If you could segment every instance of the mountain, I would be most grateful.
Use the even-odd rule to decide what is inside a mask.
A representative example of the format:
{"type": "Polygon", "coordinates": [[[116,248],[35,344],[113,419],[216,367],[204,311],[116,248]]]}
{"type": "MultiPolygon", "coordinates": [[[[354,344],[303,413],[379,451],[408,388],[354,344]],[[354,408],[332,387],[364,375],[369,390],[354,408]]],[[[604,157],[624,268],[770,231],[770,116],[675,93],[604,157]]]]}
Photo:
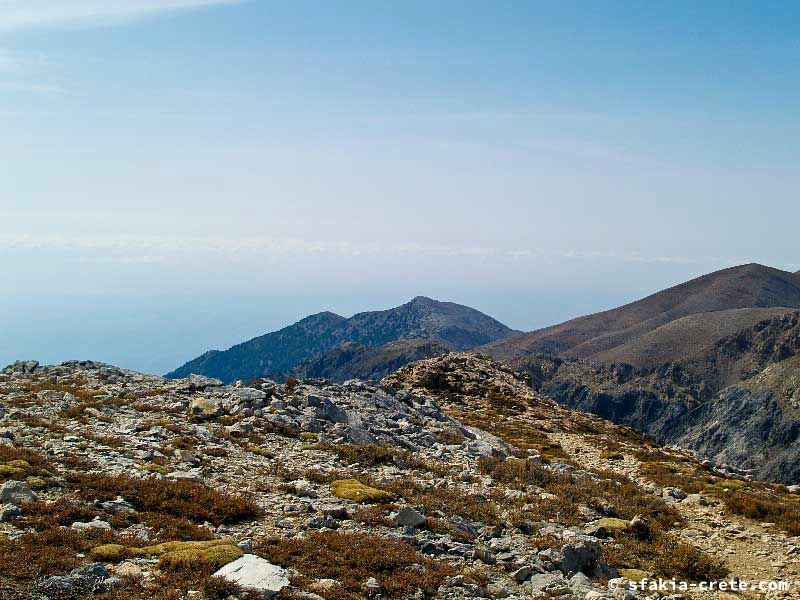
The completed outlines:
{"type": "Polygon", "coordinates": [[[419,296],[401,306],[387,310],[358,313],[349,319],[330,312],[315,314],[281,330],[254,338],[224,351],[209,351],[166,375],[171,379],[196,374],[219,378],[227,382],[285,373],[301,363],[347,342],[354,342],[375,348],[399,340],[429,340],[452,350],[462,351],[506,337],[515,332],[496,320],[472,308],[448,302],[442,302],[419,296]]]}
{"type": "Polygon", "coordinates": [[[604,365],[580,359],[538,355],[511,359],[511,365],[528,373],[535,388],[541,393],[566,406],[591,413],[651,435],[661,443],[681,446],[738,466],[752,469],[762,479],[791,483],[800,482],[800,312],[791,312],[758,323],[720,340],[708,350],[679,362],[666,362],[656,366],[639,367],[623,364],[604,365]]]}
{"type": "Polygon", "coordinates": [[[624,362],[639,366],[652,366],[667,361],[681,360],[708,350],[719,340],[766,318],[779,315],[800,307],[800,275],[756,264],[748,264],[718,271],[654,294],[643,299],[615,309],[578,318],[534,332],[513,336],[487,345],[480,350],[500,360],[510,360],[540,353],[587,359],[605,363],[624,362]]]}
{"type": "Polygon", "coordinates": [[[347,342],[327,351],[312,359],[304,361],[285,375],[298,379],[311,378],[322,378],[336,382],[343,382],[353,378],[368,381],[377,381],[407,364],[420,360],[447,354],[451,350],[446,346],[438,342],[425,339],[407,339],[387,343],[378,347],[369,346],[355,342],[347,342]]]}

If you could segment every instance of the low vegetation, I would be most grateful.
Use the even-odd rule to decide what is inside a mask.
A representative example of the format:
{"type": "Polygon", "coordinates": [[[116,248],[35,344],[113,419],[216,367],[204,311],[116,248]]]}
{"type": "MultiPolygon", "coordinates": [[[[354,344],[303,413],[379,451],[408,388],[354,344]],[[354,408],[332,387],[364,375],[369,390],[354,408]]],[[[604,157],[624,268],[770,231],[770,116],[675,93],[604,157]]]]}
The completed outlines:
{"type": "Polygon", "coordinates": [[[791,535],[800,535],[800,496],[791,494],[781,485],[723,478],[716,476],[698,464],[685,462],[683,463],[646,463],[641,466],[640,473],[659,486],[679,487],[688,493],[698,493],[719,500],[730,514],[743,516],[761,522],[772,522],[791,535]]]}
{"type": "Polygon", "coordinates": [[[72,487],[80,490],[80,495],[87,500],[107,501],[122,496],[139,511],[160,513],[187,519],[196,523],[203,523],[207,521],[215,525],[237,522],[254,518],[260,514],[260,510],[253,500],[243,495],[226,494],[203,484],[184,480],[173,481],[153,478],[136,478],[125,475],[73,474],[67,479],[72,487]]]}
{"type": "Polygon", "coordinates": [[[429,596],[434,594],[446,576],[455,574],[453,569],[445,563],[425,558],[412,546],[403,541],[357,533],[331,532],[314,532],[303,538],[284,539],[274,538],[264,540],[258,544],[255,552],[271,562],[296,569],[308,577],[335,579],[339,584],[322,592],[326,600],[359,600],[365,597],[364,583],[371,577],[375,577],[382,588],[382,596],[388,598],[410,597],[419,589],[429,596]]]}

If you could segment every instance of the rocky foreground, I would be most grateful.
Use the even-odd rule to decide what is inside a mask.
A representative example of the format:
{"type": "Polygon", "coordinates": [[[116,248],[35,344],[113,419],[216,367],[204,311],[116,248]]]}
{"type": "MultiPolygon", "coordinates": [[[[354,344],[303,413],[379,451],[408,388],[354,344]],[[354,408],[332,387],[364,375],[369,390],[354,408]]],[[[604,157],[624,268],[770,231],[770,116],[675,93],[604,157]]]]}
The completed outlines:
{"type": "MultiPolygon", "coordinates": [[[[800,490],[754,482],[748,473],[721,469],[681,452],[656,446],[632,430],[561,407],[534,392],[523,377],[487,358],[466,354],[453,354],[407,365],[376,386],[354,381],[338,385],[321,380],[224,384],[202,376],[172,381],[87,361],[50,366],[20,361],[0,373],[0,599],[211,599],[271,597],[338,600],[371,597],[396,598],[729,598],[722,593],[630,591],[627,582],[645,577],[675,578],[684,581],[797,579],[800,490]]],[[[796,591],[769,593],[766,597],[796,597],[796,591]]]]}

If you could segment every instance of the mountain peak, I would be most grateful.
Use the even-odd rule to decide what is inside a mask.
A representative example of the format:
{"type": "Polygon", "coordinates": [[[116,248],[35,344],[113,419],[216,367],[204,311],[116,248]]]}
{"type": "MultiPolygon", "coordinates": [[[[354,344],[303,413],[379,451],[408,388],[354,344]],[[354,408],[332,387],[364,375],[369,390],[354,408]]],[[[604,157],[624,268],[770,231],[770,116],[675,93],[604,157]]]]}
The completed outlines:
{"type": "Polygon", "coordinates": [[[689,352],[696,353],[709,347],[722,337],[788,310],[800,308],[800,282],[795,274],[755,263],[749,263],[728,268],[707,274],[612,310],[585,316],[540,330],[493,343],[485,350],[492,356],[503,359],[539,353],[547,353],[588,359],[604,363],[625,362],[638,366],[679,359],[689,352]]]}
{"type": "MultiPolygon", "coordinates": [[[[513,331],[498,321],[472,308],[448,302],[442,302],[423,296],[417,296],[404,305],[386,310],[359,313],[349,318],[327,311],[308,316],[295,324],[236,345],[228,350],[212,354],[205,354],[166,375],[171,378],[184,377],[192,373],[219,378],[225,381],[247,380],[268,375],[276,375],[288,372],[301,363],[316,358],[346,342],[354,342],[369,347],[369,351],[400,340],[429,340],[441,345],[444,349],[467,350],[510,335],[513,331]]],[[[416,348],[414,356],[419,356],[421,351],[416,348]]]]}

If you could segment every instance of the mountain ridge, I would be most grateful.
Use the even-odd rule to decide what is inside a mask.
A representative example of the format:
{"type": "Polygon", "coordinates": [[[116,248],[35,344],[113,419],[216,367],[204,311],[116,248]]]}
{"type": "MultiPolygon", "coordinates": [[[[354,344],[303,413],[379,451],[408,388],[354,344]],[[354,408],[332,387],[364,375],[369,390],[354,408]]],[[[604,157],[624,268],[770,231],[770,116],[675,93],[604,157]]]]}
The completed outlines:
{"type": "Polygon", "coordinates": [[[354,342],[376,347],[403,339],[423,339],[439,343],[452,350],[467,350],[512,334],[512,330],[498,321],[472,308],[449,302],[444,302],[421,296],[417,296],[401,306],[384,310],[360,312],[347,319],[329,311],[314,314],[277,331],[265,334],[237,344],[226,350],[208,351],[167,374],[168,378],[179,378],[194,374],[216,377],[228,382],[285,373],[298,365],[346,342],[354,342]]]}
{"type": "MultiPolygon", "coordinates": [[[[506,360],[539,353],[594,359],[604,352],[608,352],[678,319],[698,314],[741,309],[800,309],[800,277],[796,274],[753,263],[709,273],[616,308],[580,317],[552,326],[490,343],[479,350],[499,360],[506,360]]],[[[722,336],[707,338],[706,343],[712,343],[722,336]]],[[[723,327],[726,333],[730,333],[730,328],[723,327]]]]}

